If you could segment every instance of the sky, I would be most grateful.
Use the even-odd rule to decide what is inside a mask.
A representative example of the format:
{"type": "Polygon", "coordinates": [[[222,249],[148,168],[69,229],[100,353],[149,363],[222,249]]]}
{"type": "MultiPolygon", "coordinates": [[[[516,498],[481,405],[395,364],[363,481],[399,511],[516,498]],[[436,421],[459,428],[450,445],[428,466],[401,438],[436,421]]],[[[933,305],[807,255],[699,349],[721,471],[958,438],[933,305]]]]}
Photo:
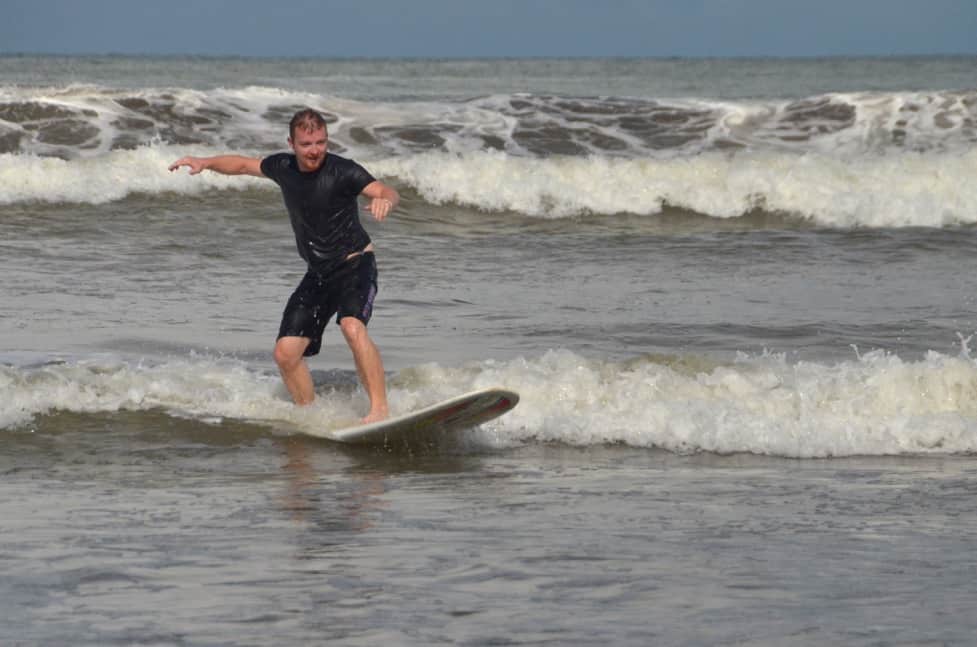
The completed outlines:
{"type": "Polygon", "coordinates": [[[186,55],[304,57],[419,57],[450,58],[505,57],[719,57],[742,56],[782,57],[977,54],[977,0],[361,0],[357,1],[323,0],[0,0],[0,53],[186,55]]]}

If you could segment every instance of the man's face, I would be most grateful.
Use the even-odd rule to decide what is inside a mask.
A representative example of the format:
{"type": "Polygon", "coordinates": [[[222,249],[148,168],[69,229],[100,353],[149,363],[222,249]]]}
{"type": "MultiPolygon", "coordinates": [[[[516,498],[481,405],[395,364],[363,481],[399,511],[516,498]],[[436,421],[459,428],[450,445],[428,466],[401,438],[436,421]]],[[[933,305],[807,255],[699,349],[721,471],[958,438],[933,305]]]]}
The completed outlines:
{"type": "Polygon", "coordinates": [[[324,127],[311,131],[300,128],[295,131],[294,137],[289,138],[289,143],[296,156],[300,170],[304,172],[316,171],[323,163],[326,154],[328,138],[324,127]]]}

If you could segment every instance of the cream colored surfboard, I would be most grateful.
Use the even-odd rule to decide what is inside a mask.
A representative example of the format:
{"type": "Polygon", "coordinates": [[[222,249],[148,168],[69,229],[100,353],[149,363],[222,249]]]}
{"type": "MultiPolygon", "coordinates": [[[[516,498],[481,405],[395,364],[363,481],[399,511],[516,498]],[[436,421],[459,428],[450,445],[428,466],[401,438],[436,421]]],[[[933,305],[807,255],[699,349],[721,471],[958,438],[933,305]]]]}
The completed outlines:
{"type": "Polygon", "coordinates": [[[467,393],[416,411],[378,422],[330,431],[324,434],[329,438],[340,442],[358,444],[389,444],[413,440],[436,440],[438,436],[471,428],[500,416],[515,407],[519,400],[519,395],[506,389],[490,388],[467,393]]]}

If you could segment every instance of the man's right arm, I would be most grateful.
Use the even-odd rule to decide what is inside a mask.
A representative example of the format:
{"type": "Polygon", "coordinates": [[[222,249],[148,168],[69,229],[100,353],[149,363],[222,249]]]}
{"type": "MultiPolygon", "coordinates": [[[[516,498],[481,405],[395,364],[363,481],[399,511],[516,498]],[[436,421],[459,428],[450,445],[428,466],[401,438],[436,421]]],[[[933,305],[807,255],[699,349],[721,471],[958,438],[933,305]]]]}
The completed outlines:
{"type": "Polygon", "coordinates": [[[214,157],[202,158],[189,156],[181,158],[169,166],[169,171],[174,171],[183,166],[190,167],[190,175],[196,175],[205,169],[226,175],[250,175],[258,177],[265,177],[261,170],[261,159],[234,155],[222,155],[214,157]]]}

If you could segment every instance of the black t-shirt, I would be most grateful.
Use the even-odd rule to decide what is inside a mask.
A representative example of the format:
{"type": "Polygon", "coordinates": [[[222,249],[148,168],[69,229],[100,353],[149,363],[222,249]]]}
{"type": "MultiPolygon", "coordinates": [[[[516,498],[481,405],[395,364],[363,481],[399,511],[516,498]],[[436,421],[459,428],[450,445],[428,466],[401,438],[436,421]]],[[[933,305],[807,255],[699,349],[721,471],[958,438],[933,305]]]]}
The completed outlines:
{"type": "Polygon", "coordinates": [[[357,197],[375,178],[355,161],[328,153],[319,169],[308,174],[299,170],[295,154],[280,153],[264,158],[261,163],[261,172],[280,186],[294,232],[299,254],[307,263],[311,271],[326,272],[338,266],[349,254],[361,250],[371,242],[360,221],[357,197]]]}

